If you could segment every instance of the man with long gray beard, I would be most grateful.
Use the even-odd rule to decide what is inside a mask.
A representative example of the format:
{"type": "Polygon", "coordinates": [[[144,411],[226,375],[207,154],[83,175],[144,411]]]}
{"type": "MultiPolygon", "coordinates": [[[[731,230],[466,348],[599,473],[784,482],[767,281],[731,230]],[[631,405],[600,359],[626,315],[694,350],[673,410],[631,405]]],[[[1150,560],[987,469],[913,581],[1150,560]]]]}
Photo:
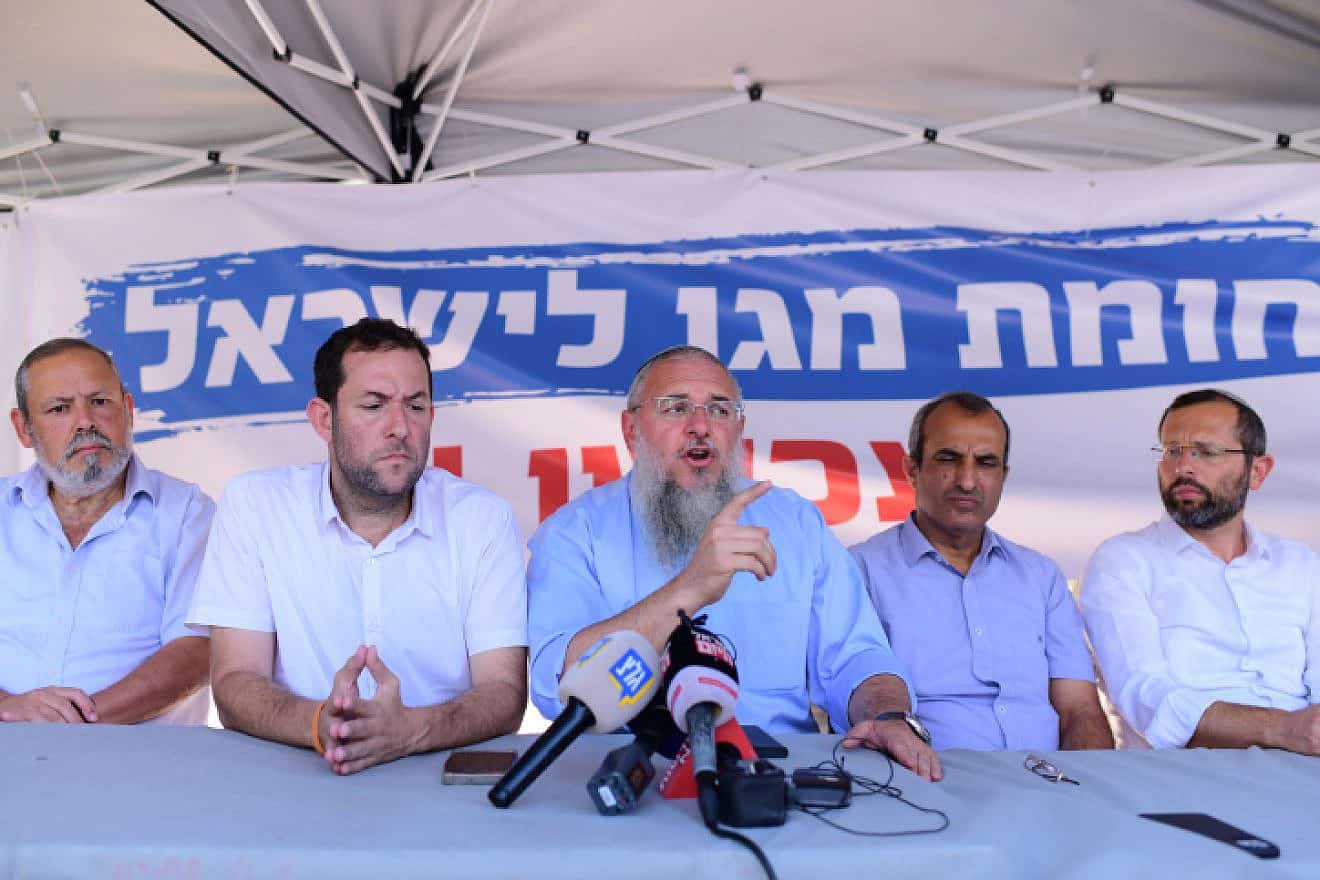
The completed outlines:
{"type": "Polygon", "coordinates": [[[0,482],[0,690],[0,722],[129,723],[156,720],[166,723],[205,723],[207,710],[206,684],[209,648],[205,633],[188,629],[185,620],[215,506],[197,487],[145,467],[132,450],[133,402],[108,354],[81,338],[56,338],[37,346],[22,360],[15,377],[16,405],[10,417],[21,444],[34,451],[36,463],[28,470],[0,482]]]}
{"type": "Polygon", "coordinates": [[[1160,419],[1156,454],[1158,486],[1168,515],[1143,529],[1109,539],[1097,550],[1086,569],[1080,601],[1109,695],[1124,717],[1123,746],[1245,748],[1254,745],[1320,755],[1320,649],[1320,555],[1300,544],[1253,529],[1243,518],[1247,495],[1262,485],[1273,466],[1261,417],[1241,399],[1221,390],[1207,389],[1180,394],[1160,419]]]}
{"type": "Polygon", "coordinates": [[[736,653],[740,682],[738,719],[775,732],[814,732],[810,701],[821,703],[836,731],[847,731],[846,745],[882,749],[928,780],[942,777],[939,758],[909,725],[914,702],[854,564],[813,504],[788,490],[746,480],[741,470],[743,407],[737,383],[716,356],[696,347],[678,346],[654,354],[635,374],[621,418],[623,437],[635,464],[628,476],[588,492],[547,519],[531,540],[528,584],[533,702],[549,718],[561,712],[556,683],[566,667],[605,634],[622,629],[639,631],[660,649],[675,626],[679,612],[708,615],[707,627],[727,638],[736,653]]]}
{"type": "Polygon", "coordinates": [[[229,482],[219,508],[189,621],[212,629],[212,685],[221,722],[252,735],[318,751],[333,771],[344,776],[406,755],[464,745],[515,730],[526,705],[526,601],[521,548],[509,506],[490,492],[427,464],[433,413],[429,347],[410,329],[380,318],[365,318],[332,334],[315,354],[315,395],[306,408],[312,427],[327,446],[327,462],[247,473],[229,482]]]}

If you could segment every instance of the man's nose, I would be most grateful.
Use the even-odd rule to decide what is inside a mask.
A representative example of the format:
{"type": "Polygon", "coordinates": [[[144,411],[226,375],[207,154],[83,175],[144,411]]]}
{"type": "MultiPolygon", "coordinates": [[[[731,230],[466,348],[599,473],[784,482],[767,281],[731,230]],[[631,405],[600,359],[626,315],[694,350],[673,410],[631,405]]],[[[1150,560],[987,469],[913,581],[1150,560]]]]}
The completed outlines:
{"type": "Polygon", "coordinates": [[[386,427],[387,436],[400,439],[406,439],[409,429],[405,404],[387,404],[388,419],[386,427]]]}
{"type": "Polygon", "coordinates": [[[971,490],[975,488],[976,463],[974,459],[969,456],[962,459],[959,463],[955,472],[955,478],[959,489],[971,490]]]}
{"type": "Polygon", "coordinates": [[[75,430],[83,430],[93,428],[95,424],[93,418],[92,406],[88,400],[75,400],[72,405],[72,411],[75,430]]]}
{"type": "Polygon", "coordinates": [[[1180,445],[1176,447],[1178,453],[1172,458],[1172,463],[1174,467],[1175,473],[1189,473],[1193,471],[1198,462],[1195,452],[1195,447],[1188,445],[1180,445]]]}
{"type": "Polygon", "coordinates": [[[691,435],[696,436],[703,437],[708,435],[710,430],[710,420],[708,416],[704,405],[695,405],[692,412],[688,417],[685,426],[686,432],[691,435]]]}

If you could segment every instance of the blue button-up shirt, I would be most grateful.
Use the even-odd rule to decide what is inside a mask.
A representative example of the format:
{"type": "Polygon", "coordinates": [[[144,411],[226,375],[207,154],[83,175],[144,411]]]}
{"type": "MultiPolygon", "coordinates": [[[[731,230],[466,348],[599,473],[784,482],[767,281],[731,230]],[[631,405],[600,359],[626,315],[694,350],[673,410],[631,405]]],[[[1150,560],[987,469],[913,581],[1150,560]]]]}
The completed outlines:
{"type": "MultiPolygon", "coordinates": [[[[813,504],[790,491],[776,487],[746,508],[739,523],[768,527],[779,565],[774,575],[762,582],[746,571],[735,574],[723,598],[704,609],[711,630],[727,637],[735,648],[740,684],[737,718],[773,732],[815,732],[808,702],[825,707],[836,730],[848,730],[847,705],[854,689],[871,675],[902,673],[862,585],[858,571],[813,504]]],[[[626,610],[670,580],[677,571],[664,569],[655,558],[653,545],[630,501],[631,475],[588,492],[547,519],[532,538],[528,577],[532,699],[547,718],[562,711],[556,692],[569,641],[579,630],[626,610]]]]}
{"type": "MultiPolygon", "coordinates": [[[[70,546],[48,494],[48,481],[37,466],[0,482],[0,687],[4,692],[19,693],[46,686],[71,686],[92,694],[120,681],[166,643],[183,636],[207,635],[185,625],[184,617],[192,597],[215,504],[195,486],[145,468],[135,455],[129,462],[124,497],[103,514],[76,549],[70,546]]],[[[160,718],[164,722],[205,723],[209,692],[204,689],[160,718]]]]}
{"type": "Polygon", "coordinates": [[[1050,678],[1094,680],[1093,666],[1077,606],[1057,565],[1040,554],[1007,540],[986,527],[980,551],[965,577],[942,557],[910,519],[851,548],[892,646],[908,670],[919,701],[919,717],[931,732],[935,749],[1058,749],[1060,722],[1048,696],[1050,678]]]}

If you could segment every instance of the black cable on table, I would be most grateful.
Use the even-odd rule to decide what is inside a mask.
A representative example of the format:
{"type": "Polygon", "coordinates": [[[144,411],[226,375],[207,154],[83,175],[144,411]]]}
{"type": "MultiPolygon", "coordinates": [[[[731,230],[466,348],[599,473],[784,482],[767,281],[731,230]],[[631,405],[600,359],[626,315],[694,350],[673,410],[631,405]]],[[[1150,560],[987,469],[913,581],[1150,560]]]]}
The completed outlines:
{"type": "Polygon", "coordinates": [[[721,827],[717,824],[707,826],[712,833],[718,837],[738,842],[750,850],[756,858],[765,872],[768,880],[778,880],[777,875],[763,850],[751,839],[739,833],[721,827]]]}
{"type": "Polygon", "coordinates": [[[921,806],[907,799],[900,788],[892,784],[895,774],[893,760],[887,753],[879,752],[887,760],[888,776],[884,783],[846,771],[844,767],[844,758],[839,751],[842,745],[848,738],[844,737],[835,743],[829,759],[816,765],[821,768],[830,767],[862,790],[854,796],[882,795],[892,798],[920,812],[938,816],[941,821],[937,827],[896,831],[864,831],[844,826],[826,817],[824,813],[843,807],[810,808],[798,806],[798,811],[817,819],[837,830],[858,836],[875,837],[889,837],[910,836],[937,833],[949,827],[950,821],[946,813],[938,809],[921,806]]]}

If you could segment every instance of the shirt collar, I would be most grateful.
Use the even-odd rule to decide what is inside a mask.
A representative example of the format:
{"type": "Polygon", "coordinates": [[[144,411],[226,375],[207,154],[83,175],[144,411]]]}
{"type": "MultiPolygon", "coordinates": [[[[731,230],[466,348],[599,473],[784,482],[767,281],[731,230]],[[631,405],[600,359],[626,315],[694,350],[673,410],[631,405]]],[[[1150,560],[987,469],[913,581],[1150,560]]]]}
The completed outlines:
{"type": "MultiPolygon", "coordinates": [[[[1204,545],[1175,522],[1166,511],[1157,523],[1157,533],[1161,541],[1172,550],[1179,553],[1192,548],[1207,553],[1211,552],[1204,545]]],[[[1259,533],[1244,521],[1244,528],[1246,539],[1246,551],[1241,558],[1246,559],[1269,558],[1268,546],[1259,533]]]]}
{"type": "MultiPolygon", "coordinates": [[[[415,530],[429,537],[434,537],[434,512],[426,500],[427,493],[417,491],[415,485],[412,492],[412,507],[408,518],[382,544],[393,543],[405,537],[415,530]]],[[[324,525],[330,525],[338,521],[346,531],[353,532],[340,515],[330,487],[330,469],[328,461],[321,464],[321,486],[319,504],[319,521],[324,525]]],[[[419,486],[427,475],[424,470],[418,482],[419,486]]]]}
{"type": "MultiPolygon", "coordinates": [[[[915,566],[922,557],[929,555],[942,560],[943,556],[932,545],[916,524],[915,519],[915,510],[899,526],[899,540],[903,559],[909,567],[915,566]]],[[[983,531],[982,546],[974,562],[986,560],[996,550],[1001,557],[1007,555],[1007,549],[997,534],[987,526],[983,531]]]]}
{"type": "MultiPolygon", "coordinates": [[[[34,463],[15,484],[14,490],[30,510],[34,510],[40,505],[49,501],[49,480],[38,464],[34,463]]],[[[140,494],[144,495],[154,504],[156,500],[154,484],[137,455],[133,452],[126,467],[126,480],[124,498],[119,502],[126,507],[140,494]]]]}
{"type": "Polygon", "coordinates": [[[134,452],[130,458],[127,468],[125,499],[130,502],[139,494],[145,495],[154,505],[157,501],[154,482],[149,477],[148,471],[134,452]]]}

